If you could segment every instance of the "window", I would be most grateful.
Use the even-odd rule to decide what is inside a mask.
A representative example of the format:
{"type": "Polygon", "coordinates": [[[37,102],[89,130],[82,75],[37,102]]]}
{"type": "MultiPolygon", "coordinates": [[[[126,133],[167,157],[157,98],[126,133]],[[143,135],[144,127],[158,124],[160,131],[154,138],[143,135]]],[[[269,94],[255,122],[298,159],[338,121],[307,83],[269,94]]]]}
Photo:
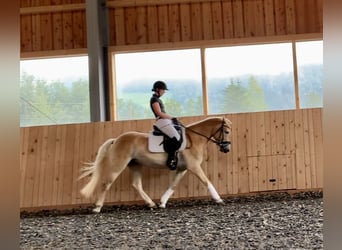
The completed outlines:
{"type": "Polygon", "coordinates": [[[306,108],[323,107],[323,46],[323,41],[312,41],[310,42],[300,42],[296,43],[297,64],[298,70],[299,93],[300,107],[302,108],[306,108]]]}
{"type": "Polygon", "coordinates": [[[177,116],[184,116],[199,115],[203,114],[202,95],[201,61],[199,49],[192,49],[188,50],[163,51],[153,52],[114,54],[116,78],[116,89],[117,93],[116,104],[116,112],[118,120],[153,118],[153,114],[150,108],[149,100],[152,95],[152,86],[155,81],[160,80],[164,81],[168,86],[169,91],[162,97],[167,112],[172,115],[177,116]]]}
{"type": "MultiPolygon", "coordinates": [[[[205,60],[204,64],[207,81],[207,93],[203,93],[202,86],[202,80],[201,49],[189,49],[162,51],[134,53],[121,53],[113,54],[115,77],[116,103],[115,108],[116,120],[146,119],[153,118],[153,114],[150,109],[149,100],[152,94],[151,89],[154,82],[161,79],[167,83],[169,90],[162,98],[168,113],[178,117],[204,115],[203,95],[208,95],[208,114],[233,113],[296,109],[296,98],[293,67],[292,43],[278,43],[274,44],[250,45],[209,48],[205,48],[205,60]]],[[[27,60],[21,60],[20,65],[21,72],[20,83],[20,126],[28,126],[90,122],[90,114],[88,68],[88,56],[83,56],[73,57],[27,60]]],[[[323,63],[323,41],[295,42],[299,90],[299,98],[300,108],[322,107],[323,63]]]]}
{"type": "Polygon", "coordinates": [[[295,96],[294,85],[293,68],[292,43],[280,43],[278,44],[255,45],[214,48],[206,49],[206,67],[208,91],[209,112],[213,114],[218,113],[229,113],[250,112],[291,109],[295,109],[295,96]]]}
{"type": "Polygon", "coordinates": [[[80,57],[73,57],[46,59],[26,60],[20,61],[20,126],[29,126],[89,122],[90,118],[89,93],[88,66],[88,56],[82,56],[80,57]]]}

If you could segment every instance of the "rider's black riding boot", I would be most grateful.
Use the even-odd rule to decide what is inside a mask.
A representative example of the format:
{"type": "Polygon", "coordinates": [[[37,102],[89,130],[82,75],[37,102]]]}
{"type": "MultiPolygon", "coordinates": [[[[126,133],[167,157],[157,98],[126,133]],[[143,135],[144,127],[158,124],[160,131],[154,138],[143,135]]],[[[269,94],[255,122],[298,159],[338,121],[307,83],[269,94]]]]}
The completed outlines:
{"type": "Polygon", "coordinates": [[[176,170],[178,161],[178,151],[174,151],[176,152],[169,152],[168,155],[167,162],[167,166],[168,166],[170,170],[176,170]]]}

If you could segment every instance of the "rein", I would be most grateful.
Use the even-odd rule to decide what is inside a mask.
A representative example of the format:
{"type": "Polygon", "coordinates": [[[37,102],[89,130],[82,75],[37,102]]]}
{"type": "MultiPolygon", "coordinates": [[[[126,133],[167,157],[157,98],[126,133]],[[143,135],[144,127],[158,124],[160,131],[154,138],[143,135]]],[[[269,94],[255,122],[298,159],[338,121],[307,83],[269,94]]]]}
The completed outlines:
{"type": "Polygon", "coordinates": [[[216,144],[220,146],[224,139],[223,136],[224,120],[222,120],[222,124],[221,124],[220,128],[217,129],[216,132],[209,136],[209,137],[194,130],[188,127],[186,127],[182,124],[180,124],[182,127],[188,130],[189,130],[194,133],[207,139],[207,141],[211,141],[216,144]],[[220,130],[220,141],[218,140],[214,137],[220,130]]]}

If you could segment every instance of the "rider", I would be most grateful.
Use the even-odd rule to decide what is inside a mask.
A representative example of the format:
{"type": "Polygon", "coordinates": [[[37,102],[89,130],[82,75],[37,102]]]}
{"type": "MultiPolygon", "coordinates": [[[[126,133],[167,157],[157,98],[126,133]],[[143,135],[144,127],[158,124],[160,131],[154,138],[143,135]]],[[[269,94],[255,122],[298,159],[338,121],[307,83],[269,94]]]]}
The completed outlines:
{"type": "Polygon", "coordinates": [[[154,125],[171,139],[171,149],[167,152],[168,154],[167,165],[171,170],[175,170],[177,166],[177,153],[179,148],[181,144],[181,137],[179,132],[175,129],[174,125],[178,124],[177,118],[173,117],[166,113],[164,105],[160,97],[164,94],[166,90],[168,90],[166,83],[162,81],[156,81],[153,85],[152,91],[155,91],[150,100],[150,106],[156,118],[156,121],[154,125]]]}

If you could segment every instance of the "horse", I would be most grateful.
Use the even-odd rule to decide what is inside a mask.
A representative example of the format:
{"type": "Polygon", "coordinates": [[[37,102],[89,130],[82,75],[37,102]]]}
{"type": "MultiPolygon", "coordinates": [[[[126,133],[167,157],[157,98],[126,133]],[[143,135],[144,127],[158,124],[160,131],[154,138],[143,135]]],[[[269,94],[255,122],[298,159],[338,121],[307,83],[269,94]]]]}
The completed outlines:
{"type": "MultiPolygon", "coordinates": [[[[100,187],[100,191],[96,201],[93,212],[98,213],[100,212],[104,202],[106,194],[112,184],[127,166],[132,171],[133,175],[132,186],[150,208],[158,207],[155,203],[144,191],[142,185],[142,175],[141,171],[142,167],[159,168],[167,168],[166,163],[167,153],[163,152],[157,153],[153,153],[148,150],[148,134],[134,131],[122,133],[116,138],[107,139],[99,148],[95,161],[90,163],[85,163],[81,170],[81,174],[78,180],[90,175],[90,180],[80,191],[81,195],[86,198],[90,198],[94,192],[96,188],[100,187]]],[[[230,120],[224,117],[209,117],[205,119],[191,124],[187,126],[181,125],[185,128],[185,132],[187,143],[185,149],[180,151],[178,155],[179,159],[175,175],[171,183],[165,193],[161,196],[159,207],[165,208],[168,200],[172,195],[183,176],[189,171],[196,175],[199,179],[208,189],[211,196],[216,203],[223,203],[223,201],[213,185],[201,168],[201,164],[203,160],[204,146],[209,142],[215,143],[223,153],[229,152],[230,146],[229,135],[231,131],[232,124],[230,120]]]]}

